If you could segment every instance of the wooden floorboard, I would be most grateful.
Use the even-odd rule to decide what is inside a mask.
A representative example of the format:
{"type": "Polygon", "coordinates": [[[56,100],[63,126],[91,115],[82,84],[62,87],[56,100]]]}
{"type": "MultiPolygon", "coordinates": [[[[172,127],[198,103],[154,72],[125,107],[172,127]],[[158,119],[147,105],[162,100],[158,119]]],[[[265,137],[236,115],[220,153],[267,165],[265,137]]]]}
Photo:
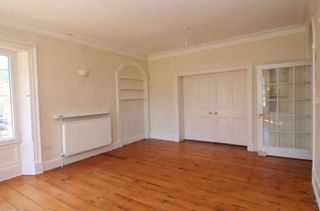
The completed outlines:
{"type": "Polygon", "coordinates": [[[311,162],[307,161],[272,157],[259,157],[256,153],[248,152],[245,148],[225,145],[187,141],[179,143],[153,140],[145,140],[98,156],[46,172],[37,176],[22,176],[0,183],[0,210],[140,210],[296,210],[317,210],[311,183],[311,162]]]}

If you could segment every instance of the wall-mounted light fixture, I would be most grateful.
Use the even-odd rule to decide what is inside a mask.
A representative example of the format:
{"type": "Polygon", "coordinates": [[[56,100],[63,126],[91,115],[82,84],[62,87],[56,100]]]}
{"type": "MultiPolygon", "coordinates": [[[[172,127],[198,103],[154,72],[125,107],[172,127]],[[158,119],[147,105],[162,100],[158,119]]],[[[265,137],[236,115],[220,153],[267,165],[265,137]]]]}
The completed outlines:
{"type": "Polygon", "coordinates": [[[80,76],[85,77],[89,75],[89,71],[82,69],[78,70],[79,77],[80,76]]]}

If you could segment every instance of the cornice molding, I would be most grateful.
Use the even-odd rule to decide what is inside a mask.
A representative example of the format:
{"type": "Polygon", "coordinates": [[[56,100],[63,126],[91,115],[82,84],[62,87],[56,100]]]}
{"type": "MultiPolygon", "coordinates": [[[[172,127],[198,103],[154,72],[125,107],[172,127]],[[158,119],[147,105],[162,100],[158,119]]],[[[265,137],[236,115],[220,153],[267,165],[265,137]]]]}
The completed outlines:
{"type": "Polygon", "coordinates": [[[230,46],[235,45],[246,43],[278,37],[284,36],[292,34],[301,33],[305,32],[305,26],[289,26],[291,27],[286,27],[270,30],[245,35],[217,41],[205,43],[184,48],[180,48],[172,50],[156,53],[148,55],[148,60],[154,60],[171,57],[179,55],[191,53],[208,50],[219,48],[222,48],[230,46]]]}
{"type": "Polygon", "coordinates": [[[137,59],[144,60],[154,60],[171,57],[179,55],[203,51],[213,49],[220,48],[246,43],[278,37],[284,36],[292,34],[301,33],[306,31],[305,26],[293,26],[264,31],[226,39],[210,42],[204,43],[197,45],[190,46],[185,48],[179,48],[162,52],[145,55],[136,52],[136,51],[113,45],[109,44],[105,44],[93,41],[83,36],[63,32],[46,28],[42,26],[37,26],[23,23],[12,20],[10,20],[6,19],[0,19],[0,25],[7,26],[13,28],[51,37],[75,43],[94,48],[102,50],[120,55],[126,56],[137,59]]]}
{"type": "Polygon", "coordinates": [[[125,48],[109,44],[105,44],[94,41],[91,40],[85,37],[80,35],[63,32],[56,30],[49,29],[43,26],[37,26],[29,24],[19,22],[5,18],[1,18],[0,21],[0,25],[1,25],[17,29],[35,33],[38,34],[71,42],[98,49],[117,54],[134,58],[136,59],[145,60],[147,59],[147,56],[125,48]]]}

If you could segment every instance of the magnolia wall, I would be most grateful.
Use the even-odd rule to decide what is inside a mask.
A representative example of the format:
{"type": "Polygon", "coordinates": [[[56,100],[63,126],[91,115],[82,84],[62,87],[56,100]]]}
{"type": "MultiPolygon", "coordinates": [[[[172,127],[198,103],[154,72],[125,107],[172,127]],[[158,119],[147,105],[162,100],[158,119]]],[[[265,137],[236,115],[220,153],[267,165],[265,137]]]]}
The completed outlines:
{"type": "Polygon", "coordinates": [[[0,39],[6,39],[26,43],[37,46],[38,68],[39,93],[40,107],[41,135],[43,160],[46,161],[54,159],[60,156],[61,150],[60,140],[61,134],[59,122],[53,120],[53,116],[63,113],[81,111],[93,111],[108,110],[112,112],[113,126],[113,141],[116,142],[116,125],[115,121],[116,101],[116,80],[115,73],[120,65],[127,62],[134,62],[139,64],[146,69],[146,62],[139,60],[92,48],[70,42],[44,36],[3,26],[0,26],[0,39]],[[77,69],[85,69],[91,72],[87,78],[80,77],[77,73],[77,69]]]}
{"type": "MultiPolygon", "coordinates": [[[[227,47],[214,49],[198,52],[185,54],[172,57],[154,60],[149,61],[148,67],[150,80],[150,133],[151,137],[163,139],[174,140],[178,140],[177,125],[176,91],[175,82],[175,75],[183,73],[212,70],[216,69],[243,66],[286,62],[300,60],[305,60],[305,55],[306,51],[305,47],[306,37],[305,33],[298,33],[279,37],[235,45],[227,47]]],[[[256,108],[255,103],[253,108],[256,108]]],[[[254,88],[256,86],[254,81],[254,88]]],[[[257,101],[254,99],[254,103],[257,101]]]]}

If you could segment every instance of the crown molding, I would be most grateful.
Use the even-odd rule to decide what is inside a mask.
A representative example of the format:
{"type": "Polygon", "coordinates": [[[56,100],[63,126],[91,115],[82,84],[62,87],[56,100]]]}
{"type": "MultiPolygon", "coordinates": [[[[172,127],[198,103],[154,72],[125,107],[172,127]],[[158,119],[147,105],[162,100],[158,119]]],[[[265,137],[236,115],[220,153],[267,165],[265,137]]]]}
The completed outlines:
{"type": "Polygon", "coordinates": [[[222,48],[235,45],[252,42],[284,36],[292,34],[301,33],[305,32],[305,26],[290,26],[288,27],[278,28],[276,29],[259,32],[245,35],[221,40],[212,42],[205,43],[184,48],[180,48],[161,52],[148,55],[148,60],[154,60],[171,57],[179,55],[191,53],[208,50],[219,48],[222,48]]]}
{"type": "Polygon", "coordinates": [[[5,18],[0,18],[0,25],[7,26],[13,28],[30,32],[75,43],[94,48],[121,55],[126,56],[137,59],[144,60],[154,60],[171,57],[184,54],[208,50],[213,49],[226,47],[234,45],[268,39],[284,36],[292,34],[305,32],[305,26],[291,26],[249,34],[216,41],[204,43],[183,48],[179,48],[175,49],[151,54],[145,55],[129,49],[109,44],[101,43],[91,40],[85,37],[80,35],[63,32],[56,30],[49,29],[43,26],[37,26],[23,23],[5,18]]]}
{"type": "Polygon", "coordinates": [[[147,59],[147,56],[136,52],[132,50],[125,48],[109,44],[101,43],[91,40],[86,37],[79,35],[66,32],[62,32],[57,30],[48,29],[47,27],[35,25],[28,24],[8,19],[9,18],[1,18],[0,21],[0,25],[1,25],[17,29],[35,33],[38,34],[71,42],[94,48],[121,55],[131,57],[136,59],[145,60],[147,59]]]}

